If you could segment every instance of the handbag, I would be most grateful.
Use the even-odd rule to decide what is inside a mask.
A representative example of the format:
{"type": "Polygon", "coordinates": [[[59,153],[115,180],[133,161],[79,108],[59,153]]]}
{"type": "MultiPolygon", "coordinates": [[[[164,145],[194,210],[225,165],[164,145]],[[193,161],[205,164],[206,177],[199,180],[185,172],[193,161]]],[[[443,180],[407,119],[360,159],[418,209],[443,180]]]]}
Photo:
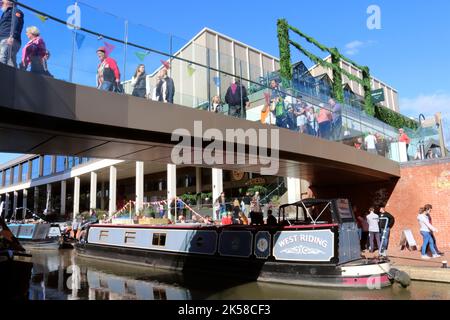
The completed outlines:
{"type": "Polygon", "coordinates": [[[121,83],[117,83],[117,81],[114,85],[113,92],[120,94],[124,94],[125,93],[124,90],[123,85],[121,83]]]}

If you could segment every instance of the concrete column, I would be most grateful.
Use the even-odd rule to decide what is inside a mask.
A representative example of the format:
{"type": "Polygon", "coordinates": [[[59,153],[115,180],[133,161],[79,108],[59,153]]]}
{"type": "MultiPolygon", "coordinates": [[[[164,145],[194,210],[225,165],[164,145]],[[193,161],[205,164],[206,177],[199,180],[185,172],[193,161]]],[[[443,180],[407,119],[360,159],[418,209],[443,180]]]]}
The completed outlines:
{"type": "Polygon", "coordinates": [[[101,210],[105,210],[105,183],[103,180],[101,183],[101,195],[100,202],[101,200],[100,208],[101,210]]]}
{"type": "MultiPolygon", "coordinates": [[[[168,204],[170,205],[172,201],[175,197],[176,200],[176,165],[168,164],[167,167],[167,194],[168,204]]],[[[174,218],[170,209],[171,209],[169,206],[168,218],[172,220],[174,218]]],[[[175,204],[175,212],[176,214],[176,202],[175,204]]],[[[177,218],[175,214],[175,219],[177,218]]]]}
{"type": "Polygon", "coordinates": [[[44,158],[45,157],[41,156],[39,158],[39,177],[42,177],[43,176],[44,164],[44,158]]]}
{"type": "Polygon", "coordinates": [[[52,211],[52,205],[51,201],[52,195],[52,186],[51,184],[47,184],[46,189],[47,189],[46,196],[46,205],[47,213],[51,213],[52,211]]]}
{"type": "Polygon", "coordinates": [[[297,178],[289,178],[288,176],[287,180],[288,198],[288,202],[291,203],[295,203],[301,200],[301,180],[297,178]]]}
{"type": "Polygon", "coordinates": [[[61,204],[60,202],[61,209],[60,213],[61,215],[65,215],[66,213],[66,202],[67,192],[66,194],[67,187],[67,183],[64,179],[62,182],[61,180],[61,204]]]}
{"type": "Polygon", "coordinates": [[[196,167],[196,193],[198,194],[202,192],[202,168],[198,167],[196,167]]]}
{"type": "Polygon", "coordinates": [[[79,213],[80,209],[80,177],[75,177],[74,179],[74,183],[73,202],[73,219],[75,222],[76,217],[80,212],[79,213]]]}
{"type": "MultiPolygon", "coordinates": [[[[215,201],[220,195],[223,191],[223,170],[221,169],[214,169],[213,167],[212,172],[212,181],[213,189],[212,191],[213,197],[212,201],[215,202],[215,201]]],[[[214,220],[218,220],[220,217],[217,216],[217,213],[213,204],[213,214],[214,220]]]]}
{"type": "Polygon", "coordinates": [[[95,172],[91,172],[90,189],[90,209],[96,209],[97,207],[97,173],[95,172]]]}
{"type": "Polygon", "coordinates": [[[32,176],[32,161],[30,160],[29,159],[28,164],[27,180],[28,181],[30,181],[32,176]]]}
{"type": "Polygon", "coordinates": [[[116,197],[117,177],[117,168],[111,165],[110,169],[109,190],[109,216],[111,217],[116,211],[117,210],[116,205],[116,197]]]}
{"type": "Polygon", "coordinates": [[[135,178],[136,184],[136,204],[135,209],[136,207],[136,213],[140,210],[144,209],[143,208],[144,192],[144,162],[136,162],[136,180],[135,178]]]}
{"type": "Polygon", "coordinates": [[[25,189],[23,191],[23,197],[22,206],[24,209],[22,211],[23,216],[27,215],[26,214],[27,203],[28,191],[29,190],[25,189]]]}
{"type": "Polygon", "coordinates": [[[17,207],[18,193],[19,192],[15,191],[13,193],[13,214],[17,213],[16,212],[17,207]]]}
{"type": "Polygon", "coordinates": [[[37,213],[39,208],[39,187],[36,186],[34,189],[34,204],[33,209],[35,213],[37,213]]]}
{"type": "Polygon", "coordinates": [[[3,217],[8,217],[9,211],[9,204],[10,196],[8,192],[7,194],[6,192],[5,197],[4,212],[3,217]]]}

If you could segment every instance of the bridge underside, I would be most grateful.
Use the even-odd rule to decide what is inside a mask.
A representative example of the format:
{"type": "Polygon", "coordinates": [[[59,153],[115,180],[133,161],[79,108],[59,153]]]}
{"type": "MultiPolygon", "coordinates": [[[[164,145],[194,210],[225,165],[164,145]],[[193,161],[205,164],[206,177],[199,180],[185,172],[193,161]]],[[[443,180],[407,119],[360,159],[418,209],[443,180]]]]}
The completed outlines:
{"type": "MultiPolygon", "coordinates": [[[[172,163],[172,149],[179,141],[171,141],[174,130],[182,128],[194,134],[195,121],[201,121],[202,128],[201,133],[209,129],[217,129],[225,135],[227,129],[268,129],[269,126],[175,105],[169,105],[128,96],[119,95],[15,70],[6,66],[0,65],[0,77],[2,85],[0,89],[0,152],[8,152],[30,154],[67,155],[98,158],[172,163]]],[[[279,129],[279,167],[278,176],[302,178],[308,180],[312,185],[327,186],[396,181],[400,175],[400,167],[396,162],[337,143],[323,140],[293,132],[285,129],[279,129]]],[[[204,162],[192,166],[223,168],[225,170],[238,170],[257,173],[267,164],[250,164],[248,153],[244,164],[219,164],[211,166],[204,162]]],[[[202,140],[199,150],[203,152],[210,142],[202,140]]],[[[193,143],[202,139],[201,135],[191,139],[193,143]]],[[[245,147],[247,152],[251,146],[246,140],[245,147]]],[[[233,153],[235,160],[237,155],[233,153]]]]}

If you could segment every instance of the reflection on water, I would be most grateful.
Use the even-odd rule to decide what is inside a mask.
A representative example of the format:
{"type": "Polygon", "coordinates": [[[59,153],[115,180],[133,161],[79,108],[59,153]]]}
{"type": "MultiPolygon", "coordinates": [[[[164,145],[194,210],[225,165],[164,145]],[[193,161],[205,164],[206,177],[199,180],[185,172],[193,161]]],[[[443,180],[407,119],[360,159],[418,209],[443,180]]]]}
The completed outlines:
{"type": "Polygon", "coordinates": [[[162,271],[148,267],[142,267],[101,261],[77,257],[73,251],[64,250],[49,252],[33,252],[33,260],[34,264],[29,296],[30,300],[195,300],[200,299],[263,300],[280,299],[309,300],[322,299],[345,300],[360,299],[383,300],[398,299],[402,300],[417,299],[450,300],[450,284],[415,282],[408,289],[404,289],[397,285],[380,290],[358,290],[346,289],[314,288],[254,282],[250,283],[233,283],[228,280],[201,276],[193,279],[185,279],[179,274],[162,271]]]}

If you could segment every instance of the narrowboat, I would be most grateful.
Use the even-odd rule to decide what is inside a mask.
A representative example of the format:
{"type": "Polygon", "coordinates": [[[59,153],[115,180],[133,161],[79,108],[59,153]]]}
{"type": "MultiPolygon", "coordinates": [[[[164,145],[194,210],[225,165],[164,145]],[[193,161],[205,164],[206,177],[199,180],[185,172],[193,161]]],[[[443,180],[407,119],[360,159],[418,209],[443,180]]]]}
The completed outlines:
{"type": "Polygon", "coordinates": [[[46,223],[40,222],[36,222],[32,223],[11,223],[7,225],[16,238],[18,238],[26,249],[31,250],[56,250],[60,248],[62,244],[61,241],[61,233],[60,226],[57,224],[46,223]]]}
{"type": "Polygon", "coordinates": [[[30,280],[33,266],[31,259],[31,255],[26,252],[19,242],[14,236],[0,215],[0,300],[27,300],[30,280]]]}
{"type": "Polygon", "coordinates": [[[359,288],[385,287],[391,285],[395,277],[390,273],[391,267],[388,258],[366,259],[361,256],[359,239],[356,221],[348,199],[335,199],[329,200],[307,199],[293,204],[287,204],[280,207],[276,225],[231,225],[227,226],[198,224],[152,225],[120,225],[94,224],[89,227],[85,241],[75,246],[78,255],[111,260],[182,272],[184,277],[212,274],[224,277],[234,277],[248,280],[281,283],[295,285],[359,288]]]}

